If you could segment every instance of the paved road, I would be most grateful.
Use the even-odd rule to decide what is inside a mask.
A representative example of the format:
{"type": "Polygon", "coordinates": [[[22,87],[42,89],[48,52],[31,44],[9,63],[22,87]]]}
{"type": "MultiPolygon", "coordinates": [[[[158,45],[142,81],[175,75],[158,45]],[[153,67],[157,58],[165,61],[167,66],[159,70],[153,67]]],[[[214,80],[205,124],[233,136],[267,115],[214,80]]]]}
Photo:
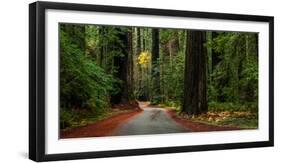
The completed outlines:
{"type": "Polygon", "coordinates": [[[168,116],[164,109],[160,108],[150,107],[148,107],[141,105],[141,107],[144,111],[135,117],[119,127],[116,131],[114,135],[134,135],[155,134],[176,133],[184,132],[188,132],[191,131],[183,127],[168,116]]]}

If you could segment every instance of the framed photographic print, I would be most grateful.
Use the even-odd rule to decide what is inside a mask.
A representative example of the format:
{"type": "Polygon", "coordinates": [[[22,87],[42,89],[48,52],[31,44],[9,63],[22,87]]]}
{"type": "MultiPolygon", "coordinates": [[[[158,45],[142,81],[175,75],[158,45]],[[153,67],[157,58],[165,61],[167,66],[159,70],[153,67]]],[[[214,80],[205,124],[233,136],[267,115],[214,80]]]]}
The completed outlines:
{"type": "Polygon", "coordinates": [[[267,16],[245,15],[157,9],[46,2],[36,2],[29,5],[29,48],[30,58],[29,67],[29,158],[35,161],[46,161],[91,158],[183,152],[273,146],[273,83],[273,32],[273,17],[267,16]]]}

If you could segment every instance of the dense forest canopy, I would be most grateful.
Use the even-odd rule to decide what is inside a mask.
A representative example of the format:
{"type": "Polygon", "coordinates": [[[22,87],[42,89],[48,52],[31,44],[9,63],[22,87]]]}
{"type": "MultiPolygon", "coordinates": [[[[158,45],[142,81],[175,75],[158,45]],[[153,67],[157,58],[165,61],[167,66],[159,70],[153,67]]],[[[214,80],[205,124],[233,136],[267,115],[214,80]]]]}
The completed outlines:
{"type": "Polygon", "coordinates": [[[75,114],[77,110],[84,111],[95,117],[109,111],[114,104],[127,103],[134,100],[149,101],[155,105],[159,104],[178,108],[182,112],[194,115],[205,113],[209,110],[245,110],[257,113],[258,109],[258,33],[234,32],[198,31],[179,29],[171,29],[135,27],[126,27],[70,24],[60,24],[59,38],[60,46],[60,105],[61,129],[70,126],[72,122],[81,117],[75,114]]]}

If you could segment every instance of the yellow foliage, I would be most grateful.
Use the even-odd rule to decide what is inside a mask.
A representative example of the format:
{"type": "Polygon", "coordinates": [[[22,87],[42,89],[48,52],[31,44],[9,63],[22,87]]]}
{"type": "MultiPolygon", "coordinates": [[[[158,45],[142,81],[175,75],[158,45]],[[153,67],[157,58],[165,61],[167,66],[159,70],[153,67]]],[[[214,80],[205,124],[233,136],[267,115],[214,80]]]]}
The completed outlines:
{"type": "Polygon", "coordinates": [[[148,51],[144,51],[140,53],[140,56],[139,54],[137,61],[138,59],[137,63],[144,67],[147,67],[150,61],[151,56],[149,52],[148,51]]]}

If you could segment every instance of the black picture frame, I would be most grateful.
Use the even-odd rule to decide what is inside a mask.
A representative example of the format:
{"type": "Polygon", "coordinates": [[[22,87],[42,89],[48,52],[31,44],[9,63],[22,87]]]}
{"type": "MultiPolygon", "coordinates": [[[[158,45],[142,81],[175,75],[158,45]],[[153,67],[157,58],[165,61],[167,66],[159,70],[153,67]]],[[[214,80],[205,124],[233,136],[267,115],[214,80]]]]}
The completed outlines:
{"type": "Polygon", "coordinates": [[[140,155],[183,152],[215,150],[259,147],[266,147],[274,145],[274,113],[273,109],[274,99],[274,75],[273,71],[274,55],[274,18],[269,16],[244,15],[234,14],[186,11],[171,10],[144,8],[122,7],[110,6],[65,3],[47,2],[35,2],[29,5],[29,159],[36,161],[48,161],[63,160],[80,159],[93,158],[108,157],[125,156],[140,155]],[[234,20],[262,22],[269,22],[269,83],[268,87],[269,91],[269,134],[269,141],[221,144],[207,145],[183,146],[165,147],[160,147],[145,149],[121,150],[92,152],[90,151],[81,153],[45,154],[45,108],[46,104],[45,99],[45,93],[46,89],[45,84],[45,21],[45,11],[48,9],[76,11],[88,11],[131,14],[171,16],[180,17],[203,18],[211,19],[234,20]]]}

